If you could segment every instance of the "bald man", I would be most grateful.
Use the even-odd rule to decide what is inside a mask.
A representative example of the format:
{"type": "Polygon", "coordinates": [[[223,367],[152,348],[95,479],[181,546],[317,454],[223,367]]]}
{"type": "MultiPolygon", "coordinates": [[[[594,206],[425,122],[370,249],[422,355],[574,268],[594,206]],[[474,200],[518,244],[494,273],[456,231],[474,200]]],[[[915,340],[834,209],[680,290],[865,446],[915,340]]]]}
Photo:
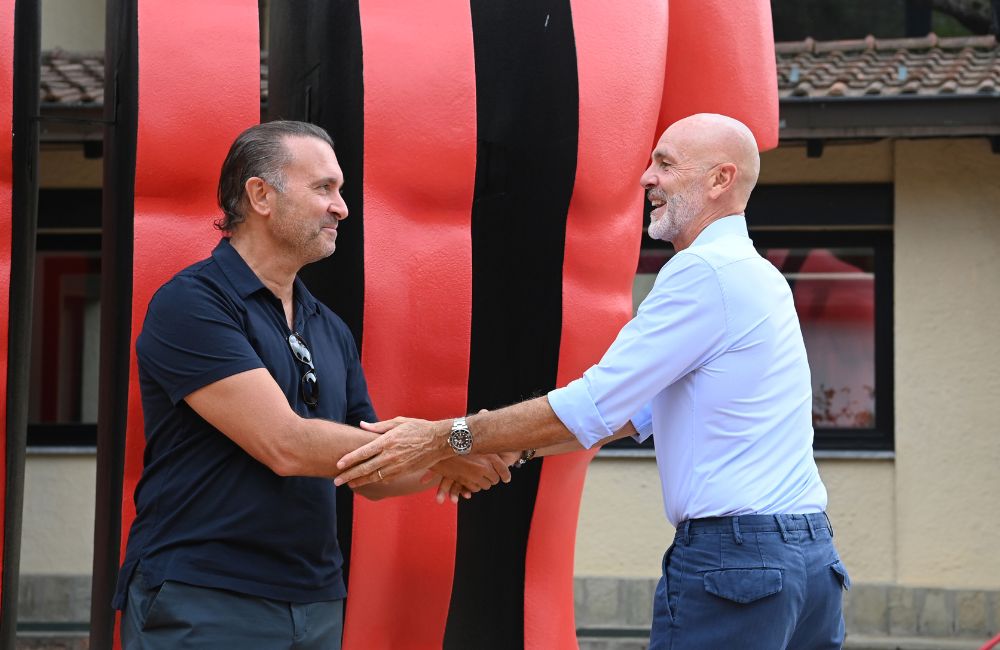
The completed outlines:
{"type": "Polygon", "coordinates": [[[657,143],[641,182],[652,205],[649,236],[672,242],[677,252],[659,273],[653,289],[598,364],[571,383],[542,397],[489,413],[435,422],[398,418],[368,427],[385,434],[339,461],[345,472],[336,480],[356,486],[401,475],[458,454],[523,450],[523,461],[534,455],[598,445],[621,436],[654,437],[666,515],[678,531],[663,560],[663,573],[654,597],[650,649],[758,648],[762,650],[840,648],[843,640],[842,592],[850,582],[832,542],[833,532],[825,512],[827,495],[812,455],[812,399],[809,367],[790,288],[780,273],[754,250],[743,213],[759,173],[758,148],[748,127],[722,115],[698,114],[671,124],[657,143]]]}

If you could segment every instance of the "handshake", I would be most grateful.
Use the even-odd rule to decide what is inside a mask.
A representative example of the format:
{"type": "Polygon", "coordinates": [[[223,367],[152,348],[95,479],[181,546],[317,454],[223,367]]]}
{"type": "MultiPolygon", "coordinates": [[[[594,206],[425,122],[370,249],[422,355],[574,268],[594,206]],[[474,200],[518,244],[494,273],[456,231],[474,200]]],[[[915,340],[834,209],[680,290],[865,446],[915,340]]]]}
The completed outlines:
{"type": "Polygon", "coordinates": [[[534,455],[534,451],[503,451],[496,453],[478,453],[473,450],[473,437],[467,428],[452,434],[452,421],[444,420],[435,422],[405,417],[398,417],[376,423],[360,422],[361,429],[381,435],[376,440],[344,456],[337,464],[342,473],[334,480],[337,485],[349,484],[353,488],[423,472],[419,479],[421,485],[437,481],[437,503],[443,503],[447,500],[457,504],[460,496],[469,499],[474,493],[491,488],[501,482],[509,483],[512,477],[510,467],[521,465],[534,455]]]}

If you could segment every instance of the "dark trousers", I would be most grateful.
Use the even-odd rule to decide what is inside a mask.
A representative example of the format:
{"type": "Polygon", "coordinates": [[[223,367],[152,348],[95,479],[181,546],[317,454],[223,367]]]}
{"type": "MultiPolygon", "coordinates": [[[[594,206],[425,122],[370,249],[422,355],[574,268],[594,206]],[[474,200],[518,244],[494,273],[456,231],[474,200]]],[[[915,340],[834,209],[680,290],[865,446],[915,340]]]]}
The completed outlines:
{"type": "Polygon", "coordinates": [[[654,596],[653,621],[649,650],[678,650],[716,648],[740,648],[744,650],[822,650],[842,648],[845,633],[842,609],[842,594],[851,584],[832,541],[833,532],[825,513],[802,515],[757,515],[700,519],[680,523],[673,544],[664,555],[663,574],[654,596]]]}
{"type": "Polygon", "coordinates": [[[206,588],[170,581],[151,589],[146,587],[138,568],[129,583],[127,603],[122,616],[121,633],[123,650],[184,650],[188,649],[289,650],[340,650],[343,620],[343,600],[300,604],[255,597],[224,590],[206,588]]]}

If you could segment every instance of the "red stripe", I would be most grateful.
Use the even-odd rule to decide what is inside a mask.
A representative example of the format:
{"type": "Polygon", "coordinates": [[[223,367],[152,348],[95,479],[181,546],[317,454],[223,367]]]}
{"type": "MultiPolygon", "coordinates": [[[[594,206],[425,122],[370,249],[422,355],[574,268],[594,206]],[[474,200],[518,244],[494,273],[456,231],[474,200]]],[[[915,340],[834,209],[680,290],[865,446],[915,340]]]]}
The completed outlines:
{"type": "Polygon", "coordinates": [[[753,132],[762,151],[778,145],[778,99],[775,58],[770,6],[768,0],[747,0],[740,2],[729,0],[671,0],[669,45],[659,129],[661,131],[678,119],[699,112],[721,113],[742,120],[753,132]]]}
{"type": "Polygon", "coordinates": [[[231,143],[240,132],[259,121],[260,95],[259,41],[257,3],[250,0],[177,0],[167,3],[156,0],[138,0],[138,125],[135,185],[134,277],[129,406],[122,511],[122,553],[135,512],[133,494],[141,473],[144,435],[134,344],[153,293],[176,272],[209,254],[219,237],[211,224],[220,215],[215,199],[219,170],[231,143]]]}
{"type": "MultiPolygon", "coordinates": [[[[12,168],[13,74],[14,0],[0,0],[0,368],[6,369],[8,358],[8,328],[12,235],[12,168]]],[[[4,548],[5,536],[6,461],[0,464],[0,523],[0,549],[4,548]]],[[[4,398],[0,403],[0,448],[5,459],[7,446],[6,421],[7,402],[4,398]]],[[[0,395],[7,395],[7,373],[3,371],[0,375],[0,395]]],[[[2,552],[0,552],[0,580],[3,574],[2,552]]]]}
{"type": "MultiPolygon", "coordinates": [[[[364,69],[364,159],[365,267],[364,341],[362,358],[375,408],[382,418],[402,414],[435,419],[466,412],[471,321],[471,245],[470,228],[476,154],[476,106],[470,5],[440,0],[407,4],[390,0],[362,0],[360,7],[364,69]],[[444,39],[427,35],[448,34],[444,39]]],[[[357,499],[344,648],[370,650],[442,647],[453,579],[456,536],[456,508],[435,505],[429,492],[412,497],[375,503],[357,499]]]]}
{"type": "MultiPolygon", "coordinates": [[[[645,165],[661,92],[662,64],[665,51],[666,8],[657,0],[623,13],[614,3],[572,1],[579,83],[580,105],[577,172],[567,220],[563,283],[562,330],[557,384],[563,386],[598,360],[631,314],[631,293],[642,226],[642,193],[637,180],[645,165]]],[[[527,548],[525,607],[525,649],[545,650],[576,648],[573,602],[573,552],[580,499],[587,466],[594,452],[583,452],[544,460],[527,548]]]]}

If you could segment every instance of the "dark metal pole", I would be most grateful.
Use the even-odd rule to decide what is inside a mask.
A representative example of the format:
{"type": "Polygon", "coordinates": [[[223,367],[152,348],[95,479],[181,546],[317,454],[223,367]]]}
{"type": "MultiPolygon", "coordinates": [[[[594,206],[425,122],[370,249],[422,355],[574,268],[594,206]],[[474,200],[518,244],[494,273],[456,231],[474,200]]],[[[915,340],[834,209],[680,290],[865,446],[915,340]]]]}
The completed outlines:
{"type": "Polygon", "coordinates": [[[35,237],[37,220],[38,110],[39,99],[40,11],[39,0],[17,0],[14,10],[12,184],[12,232],[9,300],[6,437],[6,485],[4,515],[4,537],[0,626],[0,648],[14,648],[16,634],[26,438],[30,365],[32,300],[35,262],[35,237]]]}
{"type": "Polygon", "coordinates": [[[101,330],[100,335],[100,388],[98,405],[96,498],[90,636],[90,649],[107,650],[113,646],[115,614],[111,604],[119,569],[121,545],[121,512],[128,399],[131,328],[134,173],[136,157],[137,111],[137,0],[107,0],[104,115],[105,122],[102,227],[101,330]]]}

